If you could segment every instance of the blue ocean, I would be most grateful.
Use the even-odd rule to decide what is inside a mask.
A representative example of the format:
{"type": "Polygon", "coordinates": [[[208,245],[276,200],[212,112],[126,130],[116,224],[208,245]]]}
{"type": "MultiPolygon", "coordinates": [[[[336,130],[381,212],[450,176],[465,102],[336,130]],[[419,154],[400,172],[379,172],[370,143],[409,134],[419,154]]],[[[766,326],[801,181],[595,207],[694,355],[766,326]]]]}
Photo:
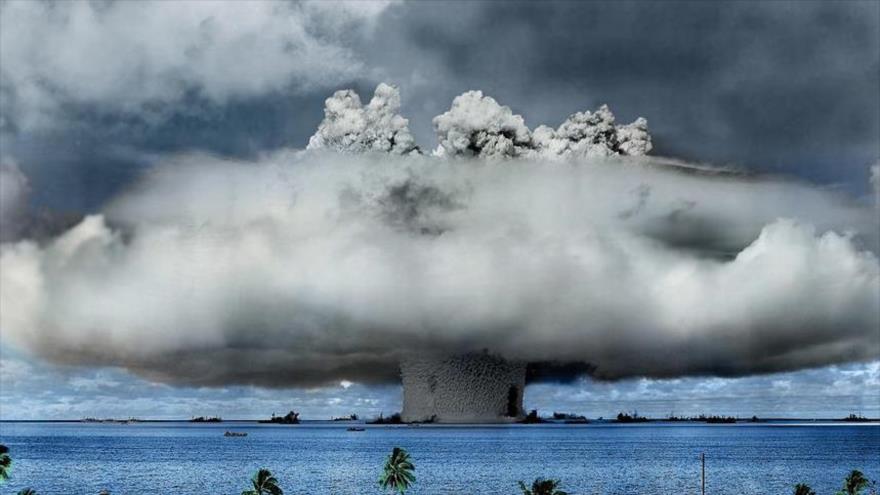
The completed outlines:
{"type": "Polygon", "coordinates": [[[416,465],[417,482],[409,494],[519,494],[516,482],[541,476],[562,479],[562,488],[572,494],[699,494],[701,479],[700,453],[705,453],[707,495],[790,494],[795,483],[808,482],[820,495],[835,493],[848,471],[859,468],[871,479],[880,479],[880,425],[778,423],[720,425],[667,423],[629,424],[473,426],[365,426],[365,431],[347,431],[349,424],[314,422],[291,426],[236,422],[197,424],[184,422],[115,424],[101,423],[4,423],[0,423],[0,441],[8,446],[14,462],[10,480],[0,488],[5,495],[30,485],[41,495],[98,494],[103,488],[114,494],[241,494],[254,470],[266,466],[278,477],[285,494],[380,494],[377,479],[386,456],[395,445],[408,449],[416,465]],[[224,437],[226,430],[248,433],[245,437],[224,437]]]}

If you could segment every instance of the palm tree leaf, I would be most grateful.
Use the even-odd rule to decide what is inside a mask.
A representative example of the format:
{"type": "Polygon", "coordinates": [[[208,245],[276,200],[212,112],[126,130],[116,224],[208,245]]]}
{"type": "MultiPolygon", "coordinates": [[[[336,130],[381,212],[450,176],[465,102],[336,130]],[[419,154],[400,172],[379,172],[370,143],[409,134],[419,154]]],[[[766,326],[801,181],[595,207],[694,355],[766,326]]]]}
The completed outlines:
{"type": "Polygon", "coordinates": [[[283,495],[283,491],[278,484],[278,480],[272,474],[268,469],[261,468],[251,477],[252,490],[247,490],[242,492],[242,495],[283,495]]]}
{"type": "Polygon", "coordinates": [[[8,480],[9,476],[9,470],[12,465],[12,458],[8,455],[9,449],[6,445],[0,444],[0,481],[8,480]]]}
{"type": "Polygon", "coordinates": [[[387,459],[379,478],[379,484],[382,489],[391,489],[400,493],[404,493],[409,486],[415,482],[416,478],[413,472],[415,468],[409,457],[408,453],[403,448],[395,447],[387,459]]]}
{"type": "Polygon", "coordinates": [[[847,495],[859,495],[863,489],[867,487],[869,483],[867,479],[864,477],[863,473],[857,470],[853,470],[845,479],[844,483],[843,492],[847,495]]]}
{"type": "Polygon", "coordinates": [[[815,491],[808,485],[801,483],[795,485],[794,495],[816,495],[815,491]]]}

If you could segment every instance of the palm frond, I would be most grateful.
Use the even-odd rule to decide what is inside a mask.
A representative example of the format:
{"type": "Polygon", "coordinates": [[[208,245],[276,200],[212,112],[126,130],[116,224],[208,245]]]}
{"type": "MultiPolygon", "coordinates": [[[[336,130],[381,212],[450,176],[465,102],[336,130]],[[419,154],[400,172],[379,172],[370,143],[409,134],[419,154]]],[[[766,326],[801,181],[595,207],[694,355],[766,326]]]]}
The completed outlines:
{"type": "Polygon", "coordinates": [[[800,483],[795,485],[794,490],[794,495],[816,495],[816,492],[812,488],[805,484],[800,483]]]}
{"type": "Polygon", "coordinates": [[[8,455],[9,449],[4,445],[0,445],[0,482],[7,480],[9,477],[9,471],[12,465],[12,458],[8,455]]]}
{"type": "Polygon", "coordinates": [[[862,472],[857,470],[854,470],[845,478],[842,492],[846,495],[860,495],[863,489],[868,488],[869,481],[864,476],[862,472]]]}
{"type": "Polygon", "coordinates": [[[250,479],[253,489],[243,491],[241,495],[283,495],[283,491],[280,487],[277,480],[268,469],[260,468],[250,479]]]}
{"type": "Polygon", "coordinates": [[[417,480],[413,472],[415,468],[409,457],[408,453],[403,448],[395,447],[385,463],[382,474],[380,475],[379,482],[380,487],[384,489],[391,489],[399,493],[403,493],[417,480]]]}
{"type": "Polygon", "coordinates": [[[519,481],[518,485],[523,495],[569,495],[564,491],[559,489],[561,482],[560,480],[552,479],[547,479],[540,477],[534,480],[530,488],[526,486],[523,481],[519,481]]]}
{"type": "Polygon", "coordinates": [[[3,453],[0,453],[0,481],[4,481],[9,479],[9,471],[12,467],[12,458],[5,452],[9,452],[5,445],[0,445],[4,449],[3,453]]]}

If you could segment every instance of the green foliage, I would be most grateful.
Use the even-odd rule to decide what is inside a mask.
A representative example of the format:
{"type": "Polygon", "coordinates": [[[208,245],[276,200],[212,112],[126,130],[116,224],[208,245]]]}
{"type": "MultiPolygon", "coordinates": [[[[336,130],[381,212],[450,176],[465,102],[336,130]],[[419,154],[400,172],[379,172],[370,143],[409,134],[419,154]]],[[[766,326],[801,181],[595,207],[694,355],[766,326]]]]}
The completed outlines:
{"type": "Polygon", "coordinates": [[[379,480],[380,487],[385,490],[390,489],[399,493],[404,493],[416,480],[415,476],[412,472],[416,469],[411,461],[408,453],[403,448],[395,447],[386,462],[379,480]]]}
{"type": "Polygon", "coordinates": [[[837,495],[860,495],[864,489],[869,486],[869,481],[863,474],[863,473],[857,470],[854,470],[845,478],[843,488],[837,492],[837,495]]]}
{"type": "Polygon", "coordinates": [[[17,495],[38,495],[37,493],[34,489],[30,488],[23,488],[25,489],[20,490],[17,495]]]}
{"type": "Polygon", "coordinates": [[[809,486],[803,483],[795,484],[794,491],[794,495],[816,495],[816,492],[809,486]]]}
{"type": "Polygon", "coordinates": [[[12,464],[12,460],[8,453],[9,451],[8,447],[4,445],[0,444],[0,484],[9,478],[9,472],[11,468],[12,464]]]}
{"type": "Polygon", "coordinates": [[[534,479],[530,488],[526,486],[524,482],[520,481],[518,483],[519,487],[522,492],[522,495],[569,495],[564,491],[559,488],[561,481],[559,480],[539,478],[534,479]]]}
{"type": "Polygon", "coordinates": [[[283,495],[283,491],[278,484],[278,481],[268,469],[262,468],[257,471],[253,476],[251,480],[253,489],[243,491],[241,495],[283,495]]]}

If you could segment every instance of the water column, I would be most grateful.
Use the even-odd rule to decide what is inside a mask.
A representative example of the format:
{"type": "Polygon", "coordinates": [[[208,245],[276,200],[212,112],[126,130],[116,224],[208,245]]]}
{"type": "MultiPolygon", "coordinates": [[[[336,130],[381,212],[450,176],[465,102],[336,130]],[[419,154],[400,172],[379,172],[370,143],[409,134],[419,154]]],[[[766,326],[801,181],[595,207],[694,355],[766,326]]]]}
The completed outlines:
{"type": "Polygon", "coordinates": [[[523,417],[522,401],[526,375],[526,363],[513,362],[487,353],[475,353],[454,356],[440,357],[421,356],[405,360],[400,366],[404,393],[402,417],[405,422],[432,421],[443,423],[486,423],[515,422],[523,417]]]}

